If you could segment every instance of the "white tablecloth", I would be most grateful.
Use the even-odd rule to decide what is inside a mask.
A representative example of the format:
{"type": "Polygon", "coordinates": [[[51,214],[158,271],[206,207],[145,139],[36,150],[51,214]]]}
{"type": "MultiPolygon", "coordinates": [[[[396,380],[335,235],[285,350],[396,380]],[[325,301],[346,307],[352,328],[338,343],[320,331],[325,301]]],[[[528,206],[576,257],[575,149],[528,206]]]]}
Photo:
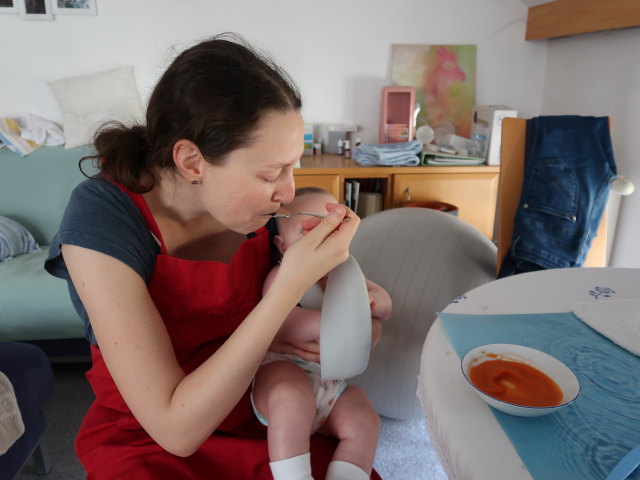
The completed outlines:
{"type": "MultiPolygon", "coordinates": [[[[451,480],[531,480],[531,476],[487,405],[470,389],[461,373],[460,360],[451,345],[442,327],[440,320],[436,320],[427,336],[422,353],[418,393],[424,408],[430,435],[447,474],[451,480]]],[[[573,268],[541,271],[504,278],[474,289],[452,303],[443,311],[451,313],[482,314],[546,313],[571,311],[575,302],[598,302],[610,299],[640,298],[640,269],[598,268],[573,268]]]]}

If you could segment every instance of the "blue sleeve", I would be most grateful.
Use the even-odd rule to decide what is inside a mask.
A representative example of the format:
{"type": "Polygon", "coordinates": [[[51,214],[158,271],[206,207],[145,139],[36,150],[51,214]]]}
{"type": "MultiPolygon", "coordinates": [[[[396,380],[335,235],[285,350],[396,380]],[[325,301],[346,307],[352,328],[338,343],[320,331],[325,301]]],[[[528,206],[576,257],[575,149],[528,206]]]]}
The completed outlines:
{"type": "Polygon", "coordinates": [[[86,336],[92,343],[96,343],[85,311],[73,286],[61,252],[61,245],[65,244],[74,245],[104,253],[119,260],[130,267],[148,283],[154,268],[155,258],[160,251],[160,247],[148,227],[142,215],[130,197],[113,184],[105,179],[89,179],[78,185],[73,191],[65,211],[58,231],[52,240],[45,268],[52,275],[67,280],[72,301],[77,312],[85,323],[86,336]]]}

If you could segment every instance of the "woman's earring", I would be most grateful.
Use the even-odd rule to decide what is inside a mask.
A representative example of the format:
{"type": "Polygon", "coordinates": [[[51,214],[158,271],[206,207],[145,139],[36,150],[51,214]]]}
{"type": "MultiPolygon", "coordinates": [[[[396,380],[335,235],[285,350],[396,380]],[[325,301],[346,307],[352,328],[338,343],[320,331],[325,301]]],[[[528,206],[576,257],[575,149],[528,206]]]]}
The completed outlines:
{"type": "Polygon", "coordinates": [[[191,181],[191,184],[196,185],[200,182],[196,179],[195,179],[191,181]]]}

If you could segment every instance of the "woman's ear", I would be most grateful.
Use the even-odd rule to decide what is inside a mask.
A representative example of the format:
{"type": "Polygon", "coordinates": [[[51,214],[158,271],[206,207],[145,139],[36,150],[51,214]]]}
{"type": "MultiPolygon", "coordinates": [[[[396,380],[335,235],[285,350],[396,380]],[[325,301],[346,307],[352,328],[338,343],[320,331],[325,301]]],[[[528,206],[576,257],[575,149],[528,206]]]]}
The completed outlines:
{"type": "Polygon", "coordinates": [[[198,183],[201,179],[202,175],[202,155],[198,147],[192,142],[185,139],[181,139],[174,144],[173,151],[173,160],[180,175],[190,182],[198,183]]]}

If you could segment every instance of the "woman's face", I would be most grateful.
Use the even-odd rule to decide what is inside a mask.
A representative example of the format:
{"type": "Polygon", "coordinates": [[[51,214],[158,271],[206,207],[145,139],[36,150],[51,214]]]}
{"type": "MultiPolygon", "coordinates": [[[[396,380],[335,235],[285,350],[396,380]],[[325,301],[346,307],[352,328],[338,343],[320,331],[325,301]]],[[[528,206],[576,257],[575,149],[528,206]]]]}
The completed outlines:
{"type": "Polygon", "coordinates": [[[213,166],[206,164],[202,179],[202,200],[205,208],[216,220],[227,228],[236,232],[245,234],[257,230],[267,222],[270,214],[274,212],[282,205],[292,201],[295,189],[293,174],[293,169],[303,152],[304,123],[300,113],[296,111],[267,113],[259,123],[250,146],[233,151],[222,166],[213,166]]]}

